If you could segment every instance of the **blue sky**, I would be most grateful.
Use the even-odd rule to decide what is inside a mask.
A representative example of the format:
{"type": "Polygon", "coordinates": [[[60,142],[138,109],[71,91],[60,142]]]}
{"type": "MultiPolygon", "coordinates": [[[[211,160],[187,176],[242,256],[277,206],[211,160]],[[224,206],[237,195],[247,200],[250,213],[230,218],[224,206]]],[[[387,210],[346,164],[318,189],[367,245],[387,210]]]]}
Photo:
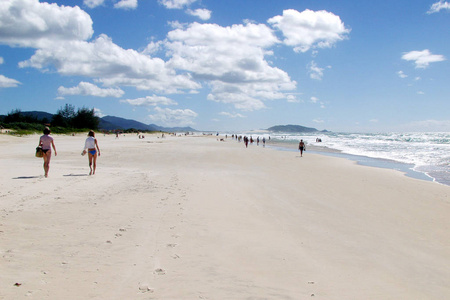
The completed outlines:
{"type": "Polygon", "coordinates": [[[166,126],[191,126],[196,129],[225,131],[263,129],[274,125],[295,124],[334,131],[362,132],[411,131],[450,131],[450,2],[434,0],[381,0],[377,1],[323,0],[66,0],[51,1],[24,0],[2,0],[0,4],[0,115],[18,108],[24,111],[36,110],[54,113],[67,103],[80,107],[94,108],[99,116],[111,115],[166,126]]]}

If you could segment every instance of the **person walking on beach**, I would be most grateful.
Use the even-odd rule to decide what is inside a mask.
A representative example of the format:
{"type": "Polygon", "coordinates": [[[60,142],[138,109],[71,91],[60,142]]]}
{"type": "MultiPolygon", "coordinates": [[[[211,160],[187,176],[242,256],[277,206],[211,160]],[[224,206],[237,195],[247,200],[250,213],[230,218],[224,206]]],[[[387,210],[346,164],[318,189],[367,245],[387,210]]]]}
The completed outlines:
{"type": "Polygon", "coordinates": [[[305,144],[302,139],[299,144],[299,148],[301,156],[302,157],[303,152],[305,149],[305,144]]]}
{"type": "Polygon", "coordinates": [[[49,167],[52,153],[51,150],[52,147],[55,153],[55,156],[57,156],[57,152],[55,147],[54,140],[52,136],[50,136],[51,131],[47,126],[43,131],[43,135],[40,137],[39,142],[39,146],[42,146],[44,164],[43,165],[44,170],[46,179],[48,177],[49,167]]]}
{"type": "Polygon", "coordinates": [[[84,154],[86,153],[86,149],[87,149],[90,171],[89,175],[94,175],[96,170],[96,167],[97,153],[99,157],[100,155],[100,151],[97,140],[95,137],[95,134],[93,130],[92,130],[88,132],[88,137],[85,142],[85,147],[83,153],[84,154]]]}

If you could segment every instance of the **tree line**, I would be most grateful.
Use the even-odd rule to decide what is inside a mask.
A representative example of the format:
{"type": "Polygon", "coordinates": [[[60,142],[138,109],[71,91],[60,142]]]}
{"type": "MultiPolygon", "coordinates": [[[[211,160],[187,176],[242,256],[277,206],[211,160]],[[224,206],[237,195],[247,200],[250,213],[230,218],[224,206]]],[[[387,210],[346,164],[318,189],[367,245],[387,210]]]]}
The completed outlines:
{"type": "Polygon", "coordinates": [[[5,116],[0,119],[0,125],[3,127],[17,130],[30,131],[42,131],[45,126],[50,126],[52,131],[56,133],[61,133],[73,131],[81,131],[87,129],[97,130],[99,126],[99,118],[95,116],[94,109],[91,109],[84,107],[76,109],[74,105],[66,104],[62,107],[52,117],[49,121],[47,118],[38,118],[37,116],[23,113],[18,108],[10,112],[5,116]]]}

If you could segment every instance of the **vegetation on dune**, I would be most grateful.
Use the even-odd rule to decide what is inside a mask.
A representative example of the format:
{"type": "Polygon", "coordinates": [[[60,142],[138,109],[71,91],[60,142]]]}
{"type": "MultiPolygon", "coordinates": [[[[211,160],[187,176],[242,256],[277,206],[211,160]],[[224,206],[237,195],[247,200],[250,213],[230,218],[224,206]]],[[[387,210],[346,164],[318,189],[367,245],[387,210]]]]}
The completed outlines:
{"type": "Polygon", "coordinates": [[[94,109],[91,109],[83,107],[76,110],[74,105],[66,104],[65,106],[60,108],[50,119],[46,117],[39,117],[38,115],[27,113],[23,113],[20,109],[16,109],[10,112],[5,116],[0,116],[0,126],[4,128],[12,129],[11,134],[23,135],[26,134],[41,133],[46,126],[50,127],[53,133],[63,133],[83,132],[89,130],[98,130],[99,124],[99,118],[95,116],[94,109]]]}

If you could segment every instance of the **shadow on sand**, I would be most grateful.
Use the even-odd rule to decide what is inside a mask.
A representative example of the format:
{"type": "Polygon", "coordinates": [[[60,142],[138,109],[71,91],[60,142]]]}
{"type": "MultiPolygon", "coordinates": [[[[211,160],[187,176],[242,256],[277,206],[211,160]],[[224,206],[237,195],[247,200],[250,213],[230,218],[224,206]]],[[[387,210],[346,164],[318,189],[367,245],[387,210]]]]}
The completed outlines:
{"type": "Polygon", "coordinates": [[[72,177],[85,176],[90,176],[87,174],[66,174],[68,175],[63,175],[64,177],[68,177],[68,176],[72,177]]]}
{"type": "Polygon", "coordinates": [[[34,179],[43,177],[45,176],[22,176],[18,177],[14,177],[13,179],[34,179]]]}

